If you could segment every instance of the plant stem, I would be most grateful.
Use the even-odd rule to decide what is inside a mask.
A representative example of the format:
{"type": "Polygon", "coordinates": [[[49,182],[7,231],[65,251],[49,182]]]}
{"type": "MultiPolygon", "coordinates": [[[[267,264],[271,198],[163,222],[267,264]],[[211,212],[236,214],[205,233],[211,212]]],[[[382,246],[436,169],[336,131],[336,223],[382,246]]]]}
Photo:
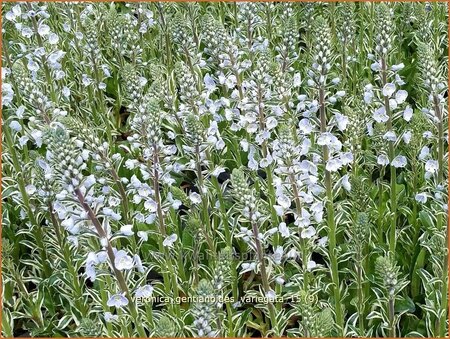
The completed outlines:
{"type": "MultiPolygon", "coordinates": [[[[306,293],[307,289],[308,291],[308,287],[309,281],[308,283],[307,261],[308,263],[307,249],[306,244],[304,239],[300,237],[300,242],[302,254],[302,264],[304,277],[303,278],[304,285],[303,287],[306,293]]],[[[296,209],[297,215],[301,217],[301,203],[299,194],[296,182],[293,174],[291,173],[289,176],[291,184],[293,191],[296,209]]]]}
{"type": "Polygon", "coordinates": [[[209,213],[208,198],[204,190],[204,186],[203,177],[200,160],[200,147],[197,143],[195,146],[196,160],[196,172],[198,183],[198,187],[202,202],[203,207],[202,211],[202,215],[204,226],[204,234],[209,248],[213,257],[215,257],[215,249],[214,244],[210,236],[211,229],[211,225],[209,213]]]}
{"type": "Polygon", "coordinates": [[[389,310],[388,314],[389,316],[389,335],[391,338],[395,338],[396,337],[395,320],[395,301],[394,297],[389,297],[389,302],[388,306],[389,310]]]}
{"type": "MultiPolygon", "coordinates": [[[[158,154],[159,150],[157,144],[153,144],[153,186],[155,197],[155,201],[157,205],[158,225],[161,236],[157,238],[160,252],[163,253],[165,258],[170,275],[173,279],[170,279],[166,272],[163,272],[163,276],[165,288],[165,292],[168,294],[173,293],[174,298],[177,298],[179,294],[178,289],[177,276],[174,271],[172,261],[170,255],[167,248],[163,244],[163,240],[167,234],[166,228],[164,222],[164,218],[160,194],[159,179],[159,158],[158,154]],[[172,280],[172,292],[170,285],[170,280],[172,280]]],[[[180,316],[180,310],[178,304],[173,304],[172,306],[175,310],[177,316],[180,316]]]]}
{"type": "MultiPolygon", "coordinates": [[[[272,169],[268,167],[266,171],[266,175],[268,190],[268,198],[270,207],[271,217],[271,221],[274,226],[278,224],[279,219],[274,207],[275,203],[275,196],[276,196],[273,184],[273,175],[271,170],[272,169]]],[[[259,127],[262,132],[266,128],[265,123],[265,116],[263,108],[263,91],[259,82],[258,87],[257,95],[258,99],[258,109],[259,127]]],[[[262,144],[262,153],[264,158],[268,157],[268,152],[267,139],[262,144]]],[[[279,246],[280,240],[278,233],[274,236],[274,246],[279,246]]]]}
{"type": "Polygon", "coordinates": [[[383,180],[385,169],[384,165],[381,168],[379,180],[378,185],[379,185],[378,202],[378,216],[377,225],[378,237],[378,241],[381,245],[384,241],[383,238],[384,234],[383,219],[384,210],[383,201],[383,180]]]}
{"type": "MultiPolygon", "coordinates": [[[[339,330],[339,335],[343,336],[344,322],[341,301],[339,271],[336,253],[336,228],[334,212],[333,194],[333,190],[331,174],[326,168],[326,165],[329,158],[329,149],[325,144],[322,148],[323,152],[323,162],[325,173],[325,184],[327,200],[326,200],[329,242],[329,253],[331,270],[333,285],[336,320],[339,330]]],[[[327,124],[326,120],[325,97],[325,92],[323,88],[319,88],[320,129],[322,133],[326,132],[326,128],[327,124]]]]}
{"type": "Polygon", "coordinates": [[[363,279],[362,274],[363,273],[361,253],[362,248],[359,248],[358,250],[356,264],[357,278],[358,300],[358,314],[359,312],[358,319],[359,329],[360,333],[359,334],[360,336],[364,336],[365,331],[364,318],[364,292],[362,280],[363,279]]]}
{"type": "MultiPolygon", "coordinates": [[[[263,251],[259,236],[259,231],[258,226],[256,222],[252,222],[252,229],[255,242],[256,249],[258,260],[260,263],[261,274],[261,278],[263,286],[264,293],[266,294],[265,297],[267,297],[268,292],[271,290],[269,282],[265,264],[265,260],[263,251]]],[[[268,300],[268,305],[269,315],[271,320],[272,328],[277,334],[278,328],[277,321],[275,312],[275,308],[272,302],[268,300]]],[[[252,212],[250,215],[250,221],[252,218],[252,212]]]]}
{"type": "MultiPolygon", "coordinates": [[[[396,246],[396,235],[397,213],[397,200],[396,187],[397,183],[396,176],[396,168],[391,164],[395,156],[394,142],[389,140],[389,147],[390,175],[390,187],[391,217],[391,223],[389,233],[389,248],[391,253],[394,254],[396,246]]],[[[388,96],[384,96],[384,104],[386,112],[388,116],[387,127],[388,131],[392,130],[393,117],[390,109],[389,100],[388,96]]],[[[387,65],[384,56],[381,60],[382,87],[384,87],[387,83],[387,65]]]]}

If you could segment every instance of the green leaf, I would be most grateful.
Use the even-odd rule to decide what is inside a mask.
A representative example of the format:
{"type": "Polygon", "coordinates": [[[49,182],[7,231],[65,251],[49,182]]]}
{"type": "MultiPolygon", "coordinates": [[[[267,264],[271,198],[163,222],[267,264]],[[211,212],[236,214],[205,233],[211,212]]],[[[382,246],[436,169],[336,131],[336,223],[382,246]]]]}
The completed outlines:
{"type": "Polygon", "coordinates": [[[423,210],[419,212],[419,218],[423,226],[424,226],[428,229],[433,229],[435,224],[432,217],[431,216],[428,211],[423,210]]]}
{"type": "Polygon", "coordinates": [[[395,305],[395,312],[398,313],[402,314],[407,312],[411,313],[415,312],[416,308],[414,303],[412,299],[410,297],[406,297],[404,298],[400,298],[396,300],[395,305]]]}

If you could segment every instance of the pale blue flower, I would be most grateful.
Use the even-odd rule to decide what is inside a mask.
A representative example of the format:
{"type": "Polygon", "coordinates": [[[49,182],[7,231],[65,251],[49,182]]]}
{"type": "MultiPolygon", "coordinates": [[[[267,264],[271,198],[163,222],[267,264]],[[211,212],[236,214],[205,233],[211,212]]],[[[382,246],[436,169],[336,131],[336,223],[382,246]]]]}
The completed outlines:
{"type": "Polygon", "coordinates": [[[403,113],[403,117],[405,121],[409,122],[411,119],[413,115],[413,109],[408,105],[405,109],[403,113]]]}
{"type": "Polygon", "coordinates": [[[389,158],[384,154],[380,154],[377,158],[377,163],[380,165],[385,166],[389,164],[390,162],[389,163],[389,158]]]}
{"type": "Polygon", "coordinates": [[[428,160],[425,165],[425,170],[430,173],[436,173],[438,171],[439,167],[438,161],[436,160],[428,160]]]}
{"type": "Polygon", "coordinates": [[[382,106],[376,110],[373,114],[373,118],[376,122],[381,123],[387,122],[389,120],[389,116],[386,114],[386,110],[384,106],[382,106]]]}
{"type": "Polygon", "coordinates": [[[290,232],[288,227],[287,226],[285,222],[281,222],[279,225],[278,230],[282,237],[285,238],[289,237],[290,236],[290,232]]]}
{"type": "Polygon", "coordinates": [[[388,83],[383,87],[382,94],[383,92],[383,96],[390,97],[391,97],[394,92],[396,91],[396,87],[394,83],[388,83]]]}
{"type": "Polygon", "coordinates": [[[22,127],[18,121],[14,120],[10,122],[9,127],[16,132],[20,132],[22,129],[22,127]]]}
{"type": "Polygon", "coordinates": [[[117,321],[119,319],[118,315],[114,315],[110,312],[105,312],[104,317],[104,318],[106,322],[111,322],[109,323],[117,321]]]}
{"type": "Polygon", "coordinates": [[[397,168],[401,168],[406,166],[407,164],[407,158],[404,156],[400,155],[396,157],[392,160],[392,161],[391,165],[397,168]]]}
{"type": "Polygon", "coordinates": [[[119,270],[119,271],[132,269],[134,265],[133,258],[127,254],[124,250],[118,250],[120,251],[116,252],[115,257],[114,264],[117,270],[119,270]]]}
{"type": "Polygon", "coordinates": [[[301,238],[305,239],[309,239],[316,235],[316,230],[313,226],[309,226],[308,228],[302,230],[301,234],[301,238]]]}
{"type": "Polygon", "coordinates": [[[418,202],[422,203],[426,203],[427,201],[427,194],[425,193],[419,193],[415,195],[415,200],[418,202]]]}
{"type": "Polygon", "coordinates": [[[418,157],[420,160],[424,160],[430,155],[430,151],[429,147],[425,146],[423,146],[418,157]]]}
{"type": "Polygon", "coordinates": [[[406,131],[403,135],[403,141],[407,144],[409,144],[411,140],[412,136],[412,132],[410,131],[406,131]]]}
{"type": "Polygon", "coordinates": [[[152,285],[145,285],[143,286],[138,288],[135,293],[135,297],[138,298],[148,298],[152,296],[154,289],[152,285]]]}
{"type": "Polygon", "coordinates": [[[133,229],[133,225],[129,225],[131,224],[127,225],[123,225],[120,229],[120,233],[126,236],[130,236],[134,235],[133,229]]]}
{"type": "Polygon", "coordinates": [[[129,302],[127,298],[122,294],[115,294],[110,297],[107,302],[107,306],[112,307],[121,308],[124,306],[128,305],[129,302]]]}
{"type": "Polygon", "coordinates": [[[173,234],[165,238],[163,242],[163,246],[168,247],[173,247],[173,244],[178,238],[177,234],[173,234]]]}
{"type": "Polygon", "coordinates": [[[399,90],[395,95],[395,100],[398,104],[402,104],[406,99],[408,95],[408,92],[404,90],[399,90]]]}

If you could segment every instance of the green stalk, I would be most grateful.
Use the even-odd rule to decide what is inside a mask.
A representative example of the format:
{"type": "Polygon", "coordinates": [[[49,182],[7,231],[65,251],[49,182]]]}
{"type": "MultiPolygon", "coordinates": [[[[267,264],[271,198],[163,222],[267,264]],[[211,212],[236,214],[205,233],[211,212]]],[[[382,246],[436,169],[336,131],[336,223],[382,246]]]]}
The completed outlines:
{"type": "MultiPolygon", "coordinates": [[[[225,238],[227,246],[232,249],[233,247],[233,243],[232,232],[230,231],[230,227],[224,201],[223,196],[220,185],[216,177],[212,176],[211,180],[216,190],[219,202],[220,212],[224,229],[225,238]]],[[[231,263],[232,267],[231,269],[232,281],[232,293],[234,300],[238,300],[238,277],[237,270],[234,266],[235,266],[234,262],[231,263]]]]}
{"type": "MultiPolygon", "coordinates": [[[[339,335],[343,336],[344,321],[341,301],[339,271],[336,253],[336,228],[334,212],[333,194],[333,190],[331,174],[326,168],[326,165],[329,158],[329,152],[328,148],[325,144],[322,149],[323,151],[323,161],[325,173],[325,182],[327,201],[326,199],[327,219],[329,230],[328,234],[329,238],[329,253],[332,278],[335,310],[336,320],[339,330],[339,335]]],[[[325,97],[325,92],[323,88],[319,88],[319,95],[320,127],[322,133],[326,132],[326,128],[327,124],[326,120],[325,97]]]]}
{"type": "MultiPolygon", "coordinates": [[[[273,226],[278,225],[279,219],[274,207],[275,203],[275,196],[276,196],[273,184],[273,176],[271,168],[267,168],[266,172],[266,176],[268,189],[268,197],[270,208],[271,215],[271,219],[273,226]]],[[[258,84],[258,109],[259,127],[261,131],[265,129],[265,116],[264,111],[262,107],[263,99],[263,93],[260,84],[258,84]]],[[[265,158],[268,154],[268,149],[267,140],[262,143],[262,153],[265,158]]],[[[274,247],[278,246],[280,242],[280,238],[278,232],[274,238],[274,247]]]]}
{"type": "MultiPolygon", "coordinates": [[[[397,182],[396,177],[396,168],[391,164],[395,156],[394,142],[390,141],[388,150],[389,154],[390,166],[390,185],[391,215],[391,223],[389,233],[389,248],[393,255],[395,253],[396,243],[396,235],[397,213],[397,201],[396,186],[397,182]]],[[[389,98],[386,96],[384,96],[384,104],[387,116],[388,114],[387,129],[390,131],[392,128],[392,119],[393,119],[389,104],[389,98]]],[[[381,60],[382,87],[384,87],[387,83],[387,66],[385,56],[381,60]]]]}
{"type": "MultiPolygon", "coordinates": [[[[162,210],[162,206],[160,194],[159,178],[159,174],[158,169],[159,165],[158,146],[155,144],[153,144],[153,186],[155,197],[155,201],[157,205],[158,224],[160,233],[161,235],[158,239],[158,244],[160,253],[164,253],[164,256],[166,261],[170,276],[165,272],[163,272],[163,278],[165,287],[165,291],[168,297],[172,292],[175,300],[179,296],[177,280],[177,276],[174,271],[172,261],[170,255],[167,248],[163,244],[163,240],[167,234],[166,227],[164,223],[164,216],[162,210]],[[170,280],[172,280],[172,291],[170,285],[170,280]]],[[[179,305],[174,303],[172,306],[175,311],[177,316],[180,316],[180,310],[179,305]]]]}
{"type": "Polygon", "coordinates": [[[389,298],[388,308],[389,324],[389,335],[391,338],[395,338],[396,337],[395,320],[395,298],[391,296],[389,298]]]}
{"type": "MultiPolygon", "coordinates": [[[[110,170],[110,172],[113,178],[117,185],[119,193],[121,197],[121,201],[123,209],[124,215],[124,222],[128,224],[130,222],[129,219],[129,208],[128,201],[125,189],[119,177],[117,172],[114,167],[112,163],[109,163],[110,170]]],[[[106,155],[102,154],[101,156],[105,162],[108,161],[110,160],[106,158],[106,155]]]]}
{"type": "Polygon", "coordinates": [[[147,303],[145,303],[146,317],[149,322],[149,323],[152,328],[154,327],[153,314],[153,310],[152,306],[154,305],[147,303]]]}
{"type": "MultiPolygon", "coordinates": [[[[271,290],[266,269],[265,260],[263,251],[261,243],[259,237],[259,231],[258,226],[255,222],[251,222],[253,234],[255,242],[257,256],[260,263],[261,277],[263,288],[265,295],[271,290]]],[[[278,336],[278,327],[276,315],[276,310],[272,302],[268,301],[268,309],[272,327],[275,331],[275,335],[278,336]]],[[[250,214],[250,220],[252,220],[252,214],[250,214]]]]}
{"type": "MultiPolygon", "coordinates": [[[[300,241],[302,256],[302,268],[303,266],[304,281],[303,279],[304,284],[303,289],[304,287],[305,292],[308,291],[308,287],[309,281],[308,283],[307,261],[308,258],[307,253],[307,249],[306,244],[304,239],[300,237],[300,241]]],[[[297,186],[294,176],[292,173],[289,176],[289,177],[293,191],[296,209],[297,215],[300,216],[301,214],[301,203],[297,186]]]]}
{"type": "Polygon", "coordinates": [[[209,248],[213,257],[215,257],[215,250],[214,243],[210,237],[211,229],[211,225],[209,213],[208,199],[204,191],[204,184],[202,171],[200,161],[200,148],[199,144],[195,144],[196,162],[196,173],[198,182],[198,186],[199,192],[201,196],[203,208],[202,209],[202,217],[204,225],[203,231],[209,248]]]}
{"type": "Polygon", "coordinates": [[[384,242],[383,238],[384,234],[383,219],[384,206],[383,205],[383,184],[382,180],[384,176],[385,167],[383,165],[381,168],[379,181],[378,186],[379,184],[378,203],[378,216],[377,225],[378,237],[378,241],[381,245],[384,242]]]}
{"type": "Polygon", "coordinates": [[[363,280],[362,273],[363,273],[362,264],[361,252],[362,248],[358,249],[356,264],[357,277],[358,301],[358,321],[359,329],[360,333],[359,334],[360,336],[364,336],[365,331],[364,316],[364,311],[365,307],[364,302],[364,292],[362,280],[363,280]]]}

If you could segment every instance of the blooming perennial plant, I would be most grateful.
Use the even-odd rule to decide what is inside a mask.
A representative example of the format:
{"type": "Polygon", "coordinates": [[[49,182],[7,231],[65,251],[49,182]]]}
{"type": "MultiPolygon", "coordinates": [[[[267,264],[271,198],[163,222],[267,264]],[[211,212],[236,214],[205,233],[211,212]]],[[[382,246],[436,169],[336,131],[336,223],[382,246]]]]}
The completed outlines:
{"type": "Polygon", "coordinates": [[[444,337],[447,333],[448,260],[447,201],[448,156],[447,59],[447,2],[349,3],[304,2],[172,3],[69,3],[2,3],[2,274],[3,290],[2,332],[3,336],[82,337],[444,337]]]}

